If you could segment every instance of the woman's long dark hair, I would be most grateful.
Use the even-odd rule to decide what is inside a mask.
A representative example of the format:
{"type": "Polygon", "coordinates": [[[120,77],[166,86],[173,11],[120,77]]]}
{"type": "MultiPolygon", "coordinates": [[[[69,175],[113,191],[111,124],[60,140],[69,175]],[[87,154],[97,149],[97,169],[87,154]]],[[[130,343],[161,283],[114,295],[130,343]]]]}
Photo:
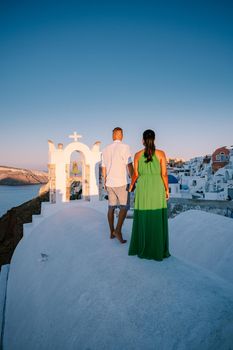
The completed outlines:
{"type": "Polygon", "coordinates": [[[145,162],[147,163],[154,160],[152,158],[155,151],[155,142],[154,144],[155,138],[155,133],[153,130],[147,129],[149,130],[145,130],[143,134],[144,145],[145,147],[144,155],[146,158],[145,162]]]}

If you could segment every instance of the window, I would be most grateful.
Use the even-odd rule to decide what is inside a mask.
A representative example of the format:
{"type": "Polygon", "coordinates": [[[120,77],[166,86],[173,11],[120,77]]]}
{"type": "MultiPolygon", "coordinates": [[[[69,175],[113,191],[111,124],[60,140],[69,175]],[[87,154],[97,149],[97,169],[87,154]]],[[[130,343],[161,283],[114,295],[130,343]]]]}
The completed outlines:
{"type": "Polygon", "coordinates": [[[222,151],[220,155],[221,161],[225,161],[226,159],[225,155],[222,151]]]}

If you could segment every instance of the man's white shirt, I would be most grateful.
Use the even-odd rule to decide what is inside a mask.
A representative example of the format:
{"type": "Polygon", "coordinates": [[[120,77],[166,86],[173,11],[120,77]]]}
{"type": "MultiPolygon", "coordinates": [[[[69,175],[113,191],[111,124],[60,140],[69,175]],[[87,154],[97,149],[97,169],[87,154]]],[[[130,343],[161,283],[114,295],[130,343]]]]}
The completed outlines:
{"type": "Polygon", "coordinates": [[[106,167],[106,187],[120,187],[128,184],[128,176],[127,165],[132,163],[132,159],[129,145],[123,143],[119,140],[115,140],[112,144],[108,145],[102,152],[102,167],[106,167]]]}

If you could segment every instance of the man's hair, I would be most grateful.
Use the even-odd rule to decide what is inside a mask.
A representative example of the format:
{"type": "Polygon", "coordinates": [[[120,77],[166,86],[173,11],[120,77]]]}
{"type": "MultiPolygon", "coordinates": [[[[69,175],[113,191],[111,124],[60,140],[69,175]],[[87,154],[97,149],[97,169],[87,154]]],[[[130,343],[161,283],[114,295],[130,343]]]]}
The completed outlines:
{"type": "Polygon", "coordinates": [[[115,127],[112,132],[115,133],[115,132],[119,132],[123,133],[123,129],[119,127],[115,127]]]}

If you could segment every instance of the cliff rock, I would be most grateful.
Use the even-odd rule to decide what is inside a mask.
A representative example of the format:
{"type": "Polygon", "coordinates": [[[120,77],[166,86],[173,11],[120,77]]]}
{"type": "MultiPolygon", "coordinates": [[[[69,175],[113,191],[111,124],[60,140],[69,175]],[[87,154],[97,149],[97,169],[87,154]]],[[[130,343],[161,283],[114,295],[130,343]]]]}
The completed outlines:
{"type": "Polygon", "coordinates": [[[48,181],[48,175],[46,172],[33,170],[24,169],[9,167],[4,166],[0,166],[0,185],[25,185],[36,184],[47,183],[48,181]]]}

